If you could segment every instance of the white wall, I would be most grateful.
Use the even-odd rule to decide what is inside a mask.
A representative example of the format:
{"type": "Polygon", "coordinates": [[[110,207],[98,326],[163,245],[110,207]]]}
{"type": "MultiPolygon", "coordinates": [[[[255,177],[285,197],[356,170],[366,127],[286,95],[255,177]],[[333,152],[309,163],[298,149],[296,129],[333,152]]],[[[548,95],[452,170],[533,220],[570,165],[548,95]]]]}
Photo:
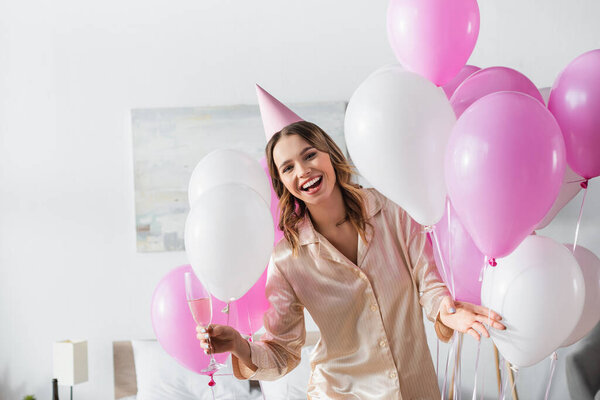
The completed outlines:
{"type": "MultiPolygon", "coordinates": [[[[129,109],[137,107],[170,107],[255,103],[254,82],[258,82],[285,102],[347,100],[359,83],[375,68],[394,61],[385,33],[386,1],[350,2],[305,0],[301,2],[209,0],[142,1],[132,0],[86,2],[71,0],[27,0],[0,2],[0,399],[13,400],[34,392],[38,398],[49,398],[52,373],[52,341],[68,338],[89,339],[90,381],[75,388],[76,399],[113,399],[111,342],[117,339],[152,336],[149,311],[151,293],[161,276],[173,267],[187,262],[184,253],[138,254],[135,249],[133,179],[129,109]]],[[[518,68],[540,86],[549,86],[560,69],[582,51],[600,47],[600,29],[597,25],[600,3],[591,0],[566,2],[556,1],[481,0],[482,21],[479,41],[470,63],[481,66],[502,65],[518,68]]],[[[592,181],[580,242],[600,253],[597,232],[600,196],[592,181]]],[[[553,232],[571,238],[571,218],[565,228],[553,232]]]]}

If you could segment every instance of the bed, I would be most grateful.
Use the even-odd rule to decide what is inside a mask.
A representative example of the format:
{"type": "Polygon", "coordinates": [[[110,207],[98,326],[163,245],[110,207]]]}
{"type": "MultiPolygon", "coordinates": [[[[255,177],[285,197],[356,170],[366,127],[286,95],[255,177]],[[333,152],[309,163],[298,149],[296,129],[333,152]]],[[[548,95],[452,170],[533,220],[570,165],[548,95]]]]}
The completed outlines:
{"type": "MultiPolygon", "coordinates": [[[[156,340],[113,341],[114,391],[116,400],[143,400],[166,399],[175,400],[212,399],[212,394],[207,384],[208,378],[189,371],[180,366],[164,352],[156,340]]],[[[241,381],[232,376],[230,361],[228,368],[215,375],[215,399],[249,400],[262,399],[263,395],[270,400],[285,399],[306,399],[306,388],[310,374],[310,355],[320,336],[319,332],[308,331],[302,353],[302,360],[299,366],[283,378],[273,382],[241,381]]],[[[254,340],[261,340],[258,335],[254,340]]]]}

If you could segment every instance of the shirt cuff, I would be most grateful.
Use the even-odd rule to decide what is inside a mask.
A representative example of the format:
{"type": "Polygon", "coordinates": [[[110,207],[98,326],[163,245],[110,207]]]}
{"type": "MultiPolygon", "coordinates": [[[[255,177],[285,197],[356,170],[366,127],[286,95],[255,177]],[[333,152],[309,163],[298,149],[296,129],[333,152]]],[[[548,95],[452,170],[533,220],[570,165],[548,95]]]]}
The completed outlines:
{"type": "Polygon", "coordinates": [[[254,375],[257,373],[251,369],[242,362],[234,355],[232,353],[232,365],[233,375],[238,379],[242,380],[246,380],[253,379],[254,375]]]}
{"type": "Polygon", "coordinates": [[[254,371],[248,366],[236,357],[235,355],[231,354],[232,360],[232,365],[233,373],[235,377],[241,380],[256,380],[256,377],[260,370],[261,360],[263,360],[268,356],[264,353],[267,351],[263,347],[256,343],[252,342],[248,342],[250,346],[251,358],[253,364],[258,367],[256,371],[254,371]]]}
{"type": "Polygon", "coordinates": [[[453,335],[454,331],[453,329],[445,325],[441,320],[439,310],[435,320],[434,325],[437,337],[442,341],[442,342],[447,343],[453,335]]]}

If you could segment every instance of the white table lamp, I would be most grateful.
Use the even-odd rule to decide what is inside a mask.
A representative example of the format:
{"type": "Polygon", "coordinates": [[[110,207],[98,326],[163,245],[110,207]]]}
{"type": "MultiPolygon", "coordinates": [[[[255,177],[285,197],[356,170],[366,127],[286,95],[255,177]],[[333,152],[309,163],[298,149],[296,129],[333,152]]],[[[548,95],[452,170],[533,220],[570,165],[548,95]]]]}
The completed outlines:
{"type": "Polygon", "coordinates": [[[53,372],[54,376],[58,381],[59,385],[71,387],[71,400],[72,398],[72,389],[73,385],[88,381],[88,367],[87,344],[86,340],[71,341],[70,339],[53,343],[53,372]]]}

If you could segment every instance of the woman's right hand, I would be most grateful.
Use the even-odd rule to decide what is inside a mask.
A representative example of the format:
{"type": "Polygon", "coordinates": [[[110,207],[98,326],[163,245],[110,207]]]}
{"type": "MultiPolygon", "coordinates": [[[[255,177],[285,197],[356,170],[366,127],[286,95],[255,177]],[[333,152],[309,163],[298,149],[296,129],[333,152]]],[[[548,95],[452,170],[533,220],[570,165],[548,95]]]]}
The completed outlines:
{"type": "Polygon", "coordinates": [[[197,334],[197,338],[200,340],[201,346],[204,350],[206,354],[214,353],[233,352],[235,353],[240,343],[243,339],[238,331],[229,326],[212,324],[206,329],[200,326],[196,326],[197,334]]]}

